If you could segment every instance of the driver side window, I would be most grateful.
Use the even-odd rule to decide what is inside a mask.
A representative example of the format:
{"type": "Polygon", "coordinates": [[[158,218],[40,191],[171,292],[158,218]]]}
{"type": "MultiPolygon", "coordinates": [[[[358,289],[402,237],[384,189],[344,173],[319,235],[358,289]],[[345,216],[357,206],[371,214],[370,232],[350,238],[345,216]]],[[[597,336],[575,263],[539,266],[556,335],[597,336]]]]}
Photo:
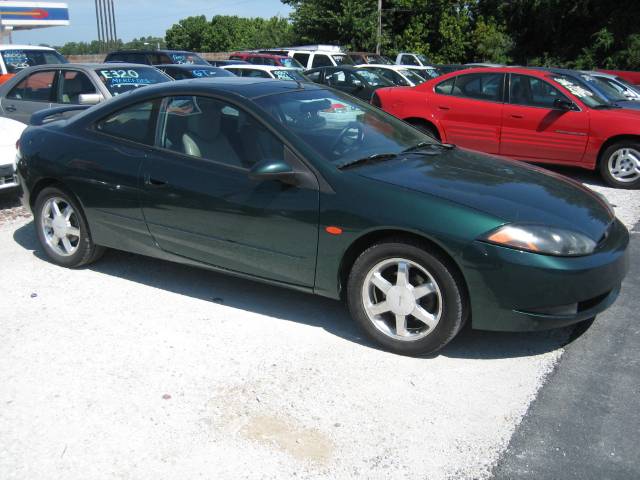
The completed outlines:
{"type": "Polygon", "coordinates": [[[248,169],[258,162],[268,159],[282,160],[284,156],[284,145],[270,132],[250,115],[234,106],[212,98],[197,96],[177,96],[166,98],[162,104],[159,121],[160,128],[159,147],[192,157],[206,159],[237,168],[248,169]]]}
{"type": "Polygon", "coordinates": [[[569,101],[566,96],[544,80],[524,75],[511,74],[509,103],[517,105],[530,106],[542,108],[554,108],[555,100],[564,100],[569,101]]]}

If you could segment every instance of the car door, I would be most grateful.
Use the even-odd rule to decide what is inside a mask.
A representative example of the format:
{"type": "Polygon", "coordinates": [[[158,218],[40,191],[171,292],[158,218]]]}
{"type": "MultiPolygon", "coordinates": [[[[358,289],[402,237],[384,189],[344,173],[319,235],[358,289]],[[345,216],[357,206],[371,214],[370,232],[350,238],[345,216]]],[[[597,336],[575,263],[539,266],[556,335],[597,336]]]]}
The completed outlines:
{"type": "Polygon", "coordinates": [[[140,193],[139,174],[143,159],[151,149],[155,136],[155,121],[159,107],[159,101],[150,100],[131,105],[98,119],[75,138],[76,145],[73,155],[69,157],[67,165],[68,176],[63,180],[80,199],[86,212],[95,238],[99,238],[102,245],[147,254],[155,248],[143,217],[140,205],[140,193]]]}
{"type": "Polygon", "coordinates": [[[496,154],[499,152],[503,105],[504,73],[471,73],[458,76],[436,85],[432,99],[434,113],[437,117],[446,137],[446,141],[463,147],[483,152],[496,154]]]}
{"type": "Polygon", "coordinates": [[[509,157],[543,162],[578,163],[582,160],[589,136],[589,117],[587,111],[571,110],[558,107],[558,102],[573,103],[568,97],[544,79],[527,75],[511,74],[509,84],[509,102],[504,106],[500,150],[500,154],[509,157]]]}
{"type": "Polygon", "coordinates": [[[249,169],[261,160],[272,159],[293,163],[298,162],[279,139],[256,119],[238,107],[209,97],[182,96],[165,98],[161,110],[155,152],[146,159],[142,169],[145,192],[142,203],[149,230],[161,248],[170,253],[232,271],[302,286],[313,287],[318,235],[319,192],[316,184],[313,188],[294,186],[275,181],[257,181],[249,178],[249,169]]]}
{"type": "Polygon", "coordinates": [[[39,70],[29,75],[14,86],[1,101],[3,115],[18,121],[28,124],[33,113],[50,107],[55,95],[55,87],[57,74],[57,70],[39,70]]]}

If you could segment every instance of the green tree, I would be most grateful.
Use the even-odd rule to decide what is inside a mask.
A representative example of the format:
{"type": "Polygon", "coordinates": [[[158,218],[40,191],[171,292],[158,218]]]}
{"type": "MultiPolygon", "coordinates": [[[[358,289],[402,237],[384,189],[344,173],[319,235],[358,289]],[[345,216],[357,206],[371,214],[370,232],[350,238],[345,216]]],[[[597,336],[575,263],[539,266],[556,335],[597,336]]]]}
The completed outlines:
{"type": "Polygon", "coordinates": [[[487,21],[481,16],[477,21],[471,37],[471,47],[475,53],[474,57],[474,61],[500,63],[506,64],[511,61],[510,52],[514,46],[514,42],[506,32],[506,28],[502,25],[498,25],[492,16],[487,21]]]}

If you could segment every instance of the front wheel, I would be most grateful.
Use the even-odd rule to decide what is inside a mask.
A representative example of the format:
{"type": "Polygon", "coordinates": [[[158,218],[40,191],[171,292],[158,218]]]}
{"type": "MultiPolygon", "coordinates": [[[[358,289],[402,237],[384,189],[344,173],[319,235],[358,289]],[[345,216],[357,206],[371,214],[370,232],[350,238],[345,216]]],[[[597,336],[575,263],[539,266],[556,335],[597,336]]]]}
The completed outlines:
{"type": "Polygon", "coordinates": [[[78,267],[92,262],[99,258],[105,249],[93,243],[86,220],[81,208],[72,196],[62,189],[51,187],[47,187],[41,191],[36,200],[34,211],[34,221],[38,238],[48,257],[56,264],[67,267],[78,267]]]}
{"type": "Polygon", "coordinates": [[[361,254],[354,264],[348,279],[347,294],[350,312],[358,324],[377,342],[393,352],[406,355],[425,355],[443,348],[460,330],[468,314],[468,307],[461,279],[447,259],[436,253],[432,253],[419,244],[404,240],[384,242],[374,245],[361,254]]]}
{"type": "Polygon", "coordinates": [[[640,143],[629,141],[614,144],[606,149],[601,156],[599,165],[600,169],[600,173],[604,181],[609,185],[616,188],[633,189],[640,187],[640,143]]]}

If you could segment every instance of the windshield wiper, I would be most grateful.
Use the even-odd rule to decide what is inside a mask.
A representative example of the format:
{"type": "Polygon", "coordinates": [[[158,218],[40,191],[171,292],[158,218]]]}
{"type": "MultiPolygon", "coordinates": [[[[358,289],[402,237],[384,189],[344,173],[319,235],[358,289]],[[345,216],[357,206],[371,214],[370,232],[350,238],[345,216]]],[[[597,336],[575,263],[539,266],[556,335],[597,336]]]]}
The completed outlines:
{"type": "Polygon", "coordinates": [[[419,151],[424,149],[428,147],[433,148],[452,149],[456,147],[455,145],[451,144],[436,143],[424,142],[420,142],[412,147],[405,148],[401,153],[410,153],[419,151]]]}
{"type": "Polygon", "coordinates": [[[394,153],[377,153],[379,154],[374,154],[367,157],[362,158],[349,161],[344,163],[337,166],[338,169],[343,169],[348,168],[355,165],[372,161],[389,159],[397,157],[398,155],[394,153]]]}

